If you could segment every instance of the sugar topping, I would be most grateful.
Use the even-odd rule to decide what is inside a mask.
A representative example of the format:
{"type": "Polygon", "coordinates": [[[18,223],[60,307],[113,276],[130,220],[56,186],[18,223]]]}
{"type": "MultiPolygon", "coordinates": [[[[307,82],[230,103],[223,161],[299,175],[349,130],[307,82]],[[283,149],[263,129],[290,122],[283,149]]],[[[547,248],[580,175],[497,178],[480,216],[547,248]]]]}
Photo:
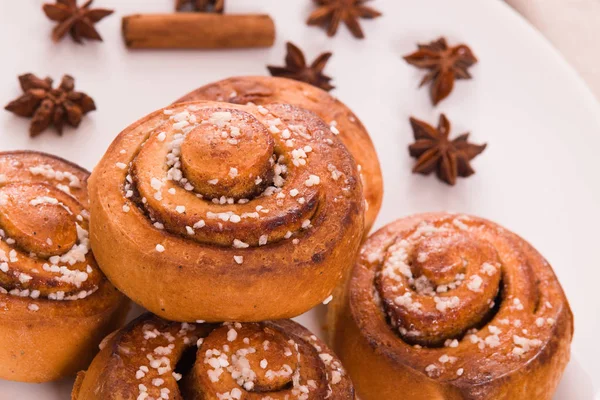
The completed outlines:
{"type": "Polygon", "coordinates": [[[174,356],[181,353],[181,346],[188,347],[197,346],[196,368],[205,375],[208,382],[222,385],[216,395],[220,399],[242,399],[246,393],[262,393],[262,399],[268,399],[269,385],[289,384],[290,399],[308,400],[311,394],[324,384],[328,387],[328,398],[347,375],[340,363],[314,335],[299,334],[293,329],[289,334],[279,327],[254,323],[224,323],[221,328],[215,327],[199,330],[196,324],[172,323],[157,325],[151,319],[136,328],[143,335],[143,342],[133,348],[118,346],[119,351],[124,352],[133,360],[132,351],[140,355],[143,361],[132,370],[130,379],[137,389],[137,395],[146,399],[153,398],[169,399],[167,383],[172,379],[176,382],[184,378],[181,374],[173,370],[176,360],[174,356]],[[314,362],[304,357],[314,357],[312,352],[305,353],[299,345],[301,340],[314,348],[324,372],[321,378],[326,380],[320,383],[313,379],[307,379],[299,372],[306,368],[315,368],[314,362]],[[234,382],[235,386],[231,387],[229,382],[234,382]],[[264,341],[261,337],[269,338],[264,341]]]}
{"type": "Polygon", "coordinates": [[[361,254],[361,263],[374,271],[375,283],[372,294],[375,305],[383,309],[391,327],[405,343],[416,351],[423,348],[429,349],[419,366],[431,378],[457,379],[466,374],[470,378],[483,371],[466,369],[463,353],[477,351],[499,357],[499,362],[512,363],[535,355],[556,322],[550,302],[541,301],[534,314],[530,298],[516,297],[508,287],[501,297],[497,294],[504,277],[504,268],[511,268],[515,261],[499,251],[495,236],[501,233],[500,229],[466,216],[455,215],[419,223],[412,228],[389,235],[372,249],[367,245],[361,254]],[[464,309],[467,313],[464,332],[457,326],[457,319],[462,320],[464,309]]]}
{"type": "MultiPolygon", "coordinates": [[[[26,174],[34,182],[40,181],[48,185],[43,190],[31,189],[39,193],[25,191],[21,192],[28,206],[32,207],[28,214],[42,213],[46,216],[54,215],[48,210],[58,207],[67,212],[60,214],[54,218],[65,218],[64,222],[66,229],[74,234],[74,239],[68,239],[69,246],[65,245],[64,238],[53,236],[55,232],[45,232],[42,228],[33,234],[38,243],[28,244],[23,240],[22,233],[14,233],[15,238],[8,236],[14,231],[0,229],[0,272],[5,275],[4,282],[0,287],[0,293],[24,298],[28,298],[39,301],[27,304],[27,309],[32,312],[40,310],[41,301],[73,301],[83,299],[94,293],[98,288],[98,274],[91,253],[87,224],[90,214],[84,209],[76,189],[82,188],[82,182],[76,173],[58,169],[48,164],[26,166],[19,161],[11,165],[26,174]],[[49,252],[55,255],[45,256],[42,252],[49,252]],[[42,250],[35,250],[38,245],[42,250]]],[[[12,195],[2,192],[0,196],[0,205],[4,206],[8,205],[12,195]]],[[[3,184],[13,179],[1,173],[3,184]]]]}

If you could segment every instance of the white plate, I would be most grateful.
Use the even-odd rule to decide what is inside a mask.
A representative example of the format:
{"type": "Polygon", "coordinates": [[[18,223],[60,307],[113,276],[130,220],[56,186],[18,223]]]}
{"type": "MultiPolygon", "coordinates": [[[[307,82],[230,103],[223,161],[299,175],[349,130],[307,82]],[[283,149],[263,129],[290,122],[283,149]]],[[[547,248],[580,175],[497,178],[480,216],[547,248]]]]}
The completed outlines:
{"type": "MultiPolygon", "coordinates": [[[[40,10],[43,0],[4,2],[0,14],[0,77],[1,104],[20,95],[16,76],[27,71],[59,80],[63,72],[75,75],[77,88],[94,96],[99,110],[85,119],[78,131],[68,130],[62,138],[50,131],[31,141],[27,136],[28,121],[0,111],[0,149],[42,149],[92,168],[117,133],[133,121],[204,83],[235,75],[266,73],[265,64],[282,64],[285,41],[292,40],[305,50],[310,61],[321,51],[333,50],[334,55],[325,71],[335,78],[335,94],[355,110],[371,132],[384,169],[385,197],[378,227],[402,215],[431,210],[450,210],[475,214],[495,220],[525,237],[551,261],[566,291],[575,315],[575,335],[572,358],[555,398],[559,399],[591,399],[600,392],[600,347],[598,343],[600,299],[597,287],[600,277],[596,252],[600,235],[600,164],[597,154],[600,144],[600,107],[579,78],[554,49],[520,17],[500,1],[462,0],[376,0],[371,4],[385,13],[383,18],[362,23],[368,39],[355,41],[343,26],[337,36],[329,40],[321,29],[308,27],[303,23],[312,7],[310,0],[228,0],[229,12],[269,12],[275,18],[279,35],[273,49],[228,51],[126,51],[120,36],[120,16],[141,12],[171,12],[173,0],[98,0],[95,5],[115,8],[118,12],[97,25],[106,43],[78,46],[67,39],[55,45],[48,38],[52,26],[40,10]],[[471,131],[475,142],[489,142],[489,147],[474,163],[477,174],[451,188],[433,178],[410,174],[411,163],[406,147],[412,141],[408,118],[411,114],[434,123],[442,111],[453,121],[453,134],[471,131]],[[472,70],[475,80],[458,82],[452,95],[436,108],[431,107],[427,90],[416,88],[423,73],[407,65],[400,56],[413,51],[416,43],[432,40],[445,34],[451,43],[467,42],[481,61],[472,70]]],[[[39,385],[0,382],[0,399],[38,400],[67,399],[72,381],[39,385]]],[[[310,328],[319,331],[319,309],[299,318],[310,328]]]]}

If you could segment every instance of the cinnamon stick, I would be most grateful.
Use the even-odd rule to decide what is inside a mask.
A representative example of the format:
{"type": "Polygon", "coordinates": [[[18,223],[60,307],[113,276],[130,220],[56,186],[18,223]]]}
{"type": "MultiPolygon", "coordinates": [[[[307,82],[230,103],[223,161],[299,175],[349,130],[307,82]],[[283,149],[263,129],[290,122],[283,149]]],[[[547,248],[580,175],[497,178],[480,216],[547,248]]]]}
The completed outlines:
{"type": "Polygon", "coordinates": [[[124,39],[127,47],[142,49],[183,49],[251,48],[258,47],[269,47],[273,45],[275,37],[275,28],[273,20],[267,15],[236,15],[205,13],[176,13],[172,14],[140,14],[123,17],[122,26],[124,39]]]}

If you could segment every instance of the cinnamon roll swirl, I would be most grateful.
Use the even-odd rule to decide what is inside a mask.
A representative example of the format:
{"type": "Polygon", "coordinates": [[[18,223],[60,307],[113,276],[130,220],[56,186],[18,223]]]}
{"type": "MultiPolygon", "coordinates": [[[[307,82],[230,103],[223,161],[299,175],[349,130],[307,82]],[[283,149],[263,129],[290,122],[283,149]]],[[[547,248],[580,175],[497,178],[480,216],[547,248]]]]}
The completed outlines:
{"type": "Polygon", "coordinates": [[[211,400],[258,399],[347,400],[355,398],[352,383],[338,359],[323,342],[302,326],[290,320],[267,321],[255,323],[194,324],[169,322],[147,313],[131,323],[125,328],[106,338],[102,349],[87,371],[79,374],[72,393],[72,400],[93,400],[196,399],[211,400]]]}
{"type": "Polygon", "coordinates": [[[391,399],[401,392],[404,399],[551,399],[569,358],[573,329],[573,317],[564,293],[548,262],[527,242],[496,224],[476,217],[440,213],[420,215],[398,220],[372,235],[365,244],[348,284],[347,291],[333,307],[332,335],[334,346],[353,379],[361,399],[391,399]]]}
{"type": "Polygon", "coordinates": [[[92,247],[104,271],[114,285],[135,301],[161,317],[178,321],[256,321],[291,317],[301,314],[327,298],[354,260],[363,234],[364,205],[360,180],[354,160],[325,123],[310,112],[287,105],[243,106],[224,103],[199,102],[176,105],[149,115],[123,131],[112,144],[90,178],[92,247]]]}
{"type": "Polygon", "coordinates": [[[0,153],[0,378],[28,382],[42,382],[54,380],[70,375],[87,366],[96,353],[98,344],[105,335],[120,326],[128,309],[128,302],[106,279],[98,267],[89,246],[87,179],[88,172],[77,166],[56,157],[40,153],[22,151],[0,153]]]}
{"type": "Polygon", "coordinates": [[[306,83],[284,78],[256,76],[230,78],[206,85],[193,91],[177,101],[180,102],[201,100],[224,101],[237,104],[245,104],[250,103],[261,105],[276,103],[292,104],[315,113],[325,121],[348,149],[357,162],[363,185],[363,189],[366,202],[365,213],[365,236],[374,222],[380,209],[383,196],[383,184],[379,161],[373,144],[367,131],[359,119],[347,106],[325,91],[306,83]]]}

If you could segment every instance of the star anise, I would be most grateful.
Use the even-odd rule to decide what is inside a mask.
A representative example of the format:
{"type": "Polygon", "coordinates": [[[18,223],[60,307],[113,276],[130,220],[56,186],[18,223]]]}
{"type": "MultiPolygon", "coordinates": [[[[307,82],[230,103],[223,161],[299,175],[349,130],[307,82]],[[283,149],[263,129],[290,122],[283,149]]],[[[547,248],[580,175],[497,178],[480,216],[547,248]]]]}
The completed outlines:
{"type": "Polygon", "coordinates": [[[82,120],[82,116],[96,109],[93,99],[84,93],[74,91],[74,78],[68,75],[64,75],[58,88],[52,88],[53,80],[48,77],[44,79],[39,78],[29,73],[19,76],[20,84],[24,94],[4,107],[6,110],[23,117],[33,117],[30,127],[30,136],[34,137],[38,135],[52,124],[61,135],[65,122],[74,127],[78,126],[82,120]]]}
{"type": "Polygon", "coordinates": [[[225,0],[176,0],[176,10],[180,11],[184,10],[188,8],[194,11],[204,12],[208,12],[223,13],[224,9],[225,0]]]}
{"type": "Polygon", "coordinates": [[[272,76],[288,78],[308,83],[312,85],[320,88],[326,91],[330,91],[335,87],[330,84],[332,78],[323,74],[323,70],[332,54],[331,52],[321,53],[308,67],[303,53],[299,48],[289,41],[287,44],[287,53],[285,59],[286,66],[282,67],[272,66],[267,66],[272,76]]]}
{"type": "Polygon", "coordinates": [[[56,4],[44,4],[43,9],[46,15],[52,20],[59,23],[54,29],[52,35],[53,40],[57,42],[61,40],[68,32],[76,43],[83,43],[83,39],[95,40],[102,41],[102,38],[93,25],[114,12],[113,10],[105,9],[90,9],[93,0],[87,0],[80,8],[77,4],[77,0],[56,0],[56,4]]]}
{"type": "Polygon", "coordinates": [[[450,94],[453,88],[455,79],[472,79],[467,69],[477,62],[477,59],[471,50],[467,45],[461,44],[449,48],[444,37],[425,45],[418,45],[418,51],[404,57],[408,63],[419,68],[430,70],[421,82],[420,87],[431,81],[432,81],[430,93],[433,104],[436,105],[450,94]]]}
{"type": "Polygon", "coordinates": [[[344,22],[353,35],[357,38],[364,38],[364,34],[359,23],[359,18],[365,18],[372,19],[383,15],[378,11],[364,4],[371,0],[314,0],[314,2],[320,6],[308,17],[307,25],[318,25],[326,28],[328,36],[334,36],[341,22],[344,22]]]}
{"type": "Polygon", "coordinates": [[[468,142],[469,133],[461,134],[453,140],[449,140],[450,123],[444,114],[441,113],[437,129],[426,123],[411,117],[410,121],[414,134],[415,142],[409,146],[409,154],[417,159],[412,172],[427,175],[436,170],[438,178],[451,185],[456,183],[457,176],[467,177],[475,173],[470,164],[471,160],[485,150],[486,144],[481,145],[473,144],[468,142]]]}

